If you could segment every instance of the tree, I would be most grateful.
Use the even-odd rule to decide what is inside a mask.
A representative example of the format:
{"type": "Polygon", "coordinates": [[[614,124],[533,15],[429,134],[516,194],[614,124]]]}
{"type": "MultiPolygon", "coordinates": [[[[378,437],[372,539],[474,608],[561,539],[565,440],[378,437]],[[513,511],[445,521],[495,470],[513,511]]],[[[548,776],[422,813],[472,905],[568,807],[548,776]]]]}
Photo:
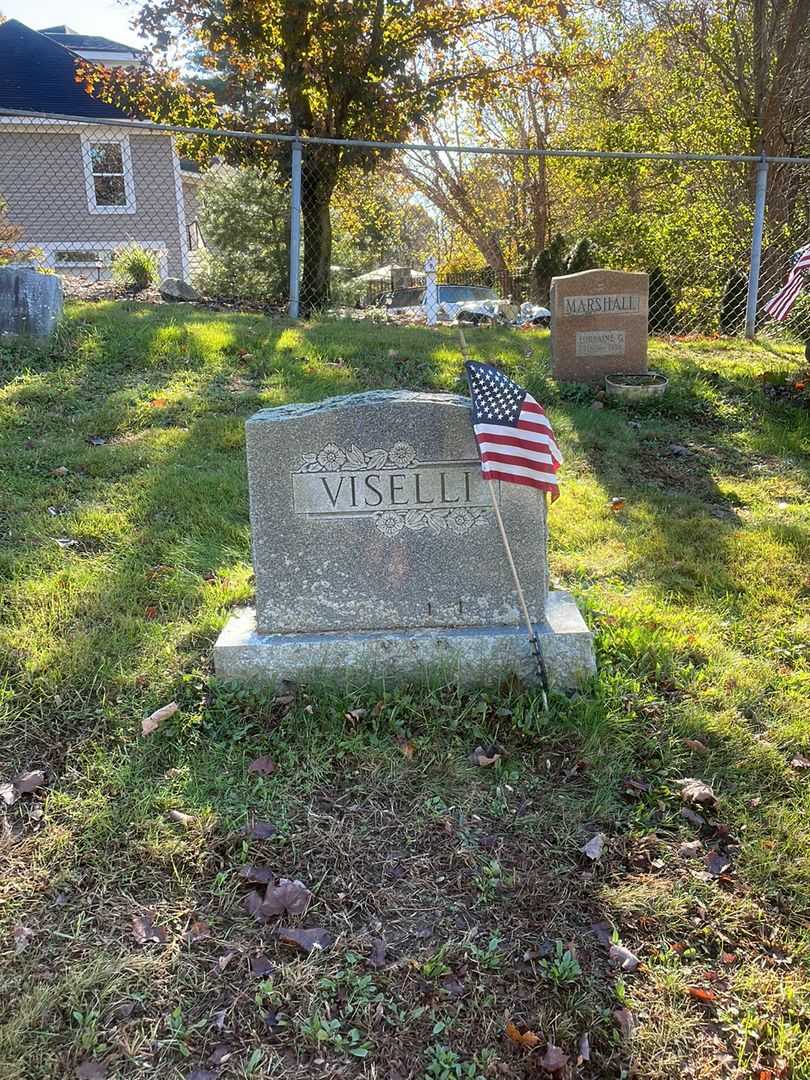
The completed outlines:
{"type": "MultiPolygon", "coordinates": [[[[140,103],[147,117],[165,119],[178,90],[182,116],[199,105],[200,116],[210,123],[212,106],[220,104],[219,121],[258,131],[292,131],[304,136],[385,141],[399,141],[418,123],[437,110],[452,90],[490,77],[499,63],[513,70],[520,60],[493,58],[484,51],[467,48],[468,38],[511,16],[542,22],[557,5],[551,0],[363,0],[260,0],[248,5],[239,0],[145,0],[136,23],[161,56],[179,40],[194,48],[200,76],[208,76],[208,90],[191,96],[180,87],[177,73],[165,70],[90,76],[98,91],[140,103]]],[[[330,203],[340,175],[349,165],[371,169],[381,160],[378,153],[331,144],[309,144],[303,158],[302,203],[304,253],[301,300],[305,310],[323,305],[328,297],[331,242],[330,203]]],[[[250,143],[233,151],[242,157],[250,153],[250,143]]]]}

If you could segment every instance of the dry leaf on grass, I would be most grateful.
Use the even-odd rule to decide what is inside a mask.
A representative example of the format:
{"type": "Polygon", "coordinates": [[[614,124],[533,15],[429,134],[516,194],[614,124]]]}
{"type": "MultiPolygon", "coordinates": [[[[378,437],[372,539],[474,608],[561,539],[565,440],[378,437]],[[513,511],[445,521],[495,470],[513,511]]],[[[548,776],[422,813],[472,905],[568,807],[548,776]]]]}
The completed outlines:
{"type": "Polygon", "coordinates": [[[60,466],[55,468],[50,471],[50,475],[58,477],[63,477],[67,475],[69,471],[67,467],[63,466],[60,466]]]}
{"type": "Polygon", "coordinates": [[[686,860],[695,858],[700,855],[703,849],[703,844],[699,839],[689,842],[685,842],[680,845],[678,851],[679,857],[686,860]]]}
{"type": "Polygon", "coordinates": [[[142,915],[134,917],[132,921],[132,929],[133,935],[139,944],[145,944],[151,942],[164,944],[168,939],[168,935],[166,930],[155,926],[153,922],[153,917],[149,912],[142,915]]]}
{"type": "Polygon", "coordinates": [[[268,884],[261,908],[263,915],[277,915],[286,913],[292,915],[301,915],[305,913],[314,896],[300,880],[290,880],[282,877],[276,885],[268,884]]]}
{"type": "MultiPolygon", "coordinates": [[[[238,950],[231,950],[216,958],[212,969],[218,973],[224,972],[232,960],[239,954],[238,950]]],[[[224,1015],[225,1010],[222,1011],[224,1015]]],[[[216,1012],[214,1015],[217,1016],[216,1012]]]]}
{"type": "Polygon", "coordinates": [[[412,760],[415,752],[415,748],[413,744],[410,740],[403,738],[397,738],[396,743],[402,754],[407,760],[412,760]]]}
{"type": "Polygon", "coordinates": [[[264,915],[262,911],[263,896],[258,890],[252,890],[243,897],[242,905],[248,914],[260,921],[264,921],[264,915]]]}
{"type": "Polygon", "coordinates": [[[14,779],[12,783],[19,794],[28,794],[32,793],[45,784],[45,773],[41,770],[33,770],[22,774],[14,779]]]}
{"type": "Polygon", "coordinates": [[[579,1039],[577,1065],[590,1061],[590,1048],[589,1037],[587,1033],[586,1033],[579,1039]]]}
{"type": "Polygon", "coordinates": [[[350,723],[355,723],[362,719],[366,716],[367,712],[366,708],[359,708],[345,712],[345,719],[350,723]]]}
{"type": "Polygon", "coordinates": [[[193,920],[185,935],[186,939],[191,945],[207,939],[211,938],[211,932],[210,928],[206,922],[202,920],[193,920]]]}
{"type": "Polygon", "coordinates": [[[650,783],[631,777],[624,777],[621,784],[623,794],[631,798],[640,798],[650,791],[650,783]]]}
{"type": "Polygon", "coordinates": [[[29,928],[20,924],[14,926],[12,933],[15,945],[15,954],[20,954],[28,947],[35,933],[29,928]]]}
{"type": "Polygon", "coordinates": [[[106,1067],[100,1062],[90,1059],[86,1059],[79,1064],[76,1071],[77,1080],[106,1080],[107,1074],[106,1067]]]}
{"type": "Polygon", "coordinates": [[[178,810],[172,810],[168,812],[167,818],[172,821],[189,828],[196,820],[193,816],[178,810]]]}
{"type": "Polygon", "coordinates": [[[244,835],[251,839],[261,840],[270,838],[278,831],[272,823],[260,821],[251,820],[244,826],[244,835]]]}
{"type": "Polygon", "coordinates": [[[796,769],[810,769],[810,760],[802,754],[797,754],[792,758],[791,763],[792,767],[796,769]]]}
{"type": "Polygon", "coordinates": [[[610,502],[610,507],[613,512],[618,512],[622,510],[625,506],[625,499],[618,497],[613,497],[610,502]]]}
{"type": "Polygon", "coordinates": [[[540,1061],[540,1066],[548,1072],[553,1073],[558,1072],[564,1068],[568,1062],[568,1055],[564,1053],[561,1049],[552,1043],[549,1043],[543,1056],[540,1061]]]}
{"type": "Polygon", "coordinates": [[[638,968],[640,961],[638,957],[625,947],[617,944],[611,944],[609,952],[609,959],[614,962],[619,963],[623,971],[632,972],[638,968]]]}
{"type": "Polygon", "coordinates": [[[704,826],[706,823],[705,819],[699,814],[695,812],[688,807],[685,806],[681,808],[680,816],[694,826],[699,828],[704,826]]]}
{"type": "Polygon", "coordinates": [[[269,776],[274,772],[276,767],[273,760],[270,756],[266,755],[257,758],[248,765],[247,773],[252,773],[269,776]]]}
{"type": "Polygon", "coordinates": [[[717,998],[716,992],[710,989],[699,987],[688,987],[688,994],[695,1000],[701,1003],[708,1004],[714,1002],[717,998]]]}
{"type": "Polygon", "coordinates": [[[218,1074],[210,1070],[195,1068],[187,1075],[187,1080],[218,1080],[218,1074]]]}
{"type": "Polygon", "coordinates": [[[470,755],[470,760],[473,765],[480,767],[488,767],[493,765],[500,761],[502,756],[497,750],[495,746],[485,748],[479,745],[470,755]]]}
{"type": "Polygon", "coordinates": [[[509,1039],[517,1045],[529,1050],[533,1049],[539,1045],[541,1041],[540,1037],[534,1032],[530,1030],[526,1030],[522,1033],[515,1023],[510,1021],[506,1026],[505,1033],[509,1039]]]}
{"type": "Polygon", "coordinates": [[[282,943],[294,946],[308,953],[325,949],[333,944],[335,938],[328,931],[322,928],[312,928],[299,930],[292,928],[280,928],[276,931],[276,935],[282,943]]]}
{"type": "Polygon", "coordinates": [[[234,1053],[233,1048],[225,1044],[216,1044],[208,1058],[208,1064],[218,1067],[226,1063],[234,1053]]]}
{"type": "Polygon", "coordinates": [[[380,969],[386,966],[386,946],[384,940],[380,938],[373,938],[370,953],[366,960],[367,965],[375,969],[380,969]]]}
{"type": "Polygon", "coordinates": [[[682,801],[704,807],[711,808],[716,805],[717,799],[711,787],[703,781],[695,778],[685,778],[680,781],[682,801]]]}
{"type": "Polygon", "coordinates": [[[581,849],[588,858],[594,861],[600,859],[603,852],[604,844],[606,839],[605,834],[600,832],[594,835],[581,849]]]}
{"type": "Polygon", "coordinates": [[[157,710],[148,717],[142,721],[142,735],[146,736],[154,732],[164,720],[168,719],[178,711],[179,705],[173,701],[157,710]]]}
{"type": "Polygon", "coordinates": [[[259,954],[250,960],[250,969],[252,974],[257,977],[263,978],[272,973],[276,969],[265,954],[259,954]]]}
{"type": "Polygon", "coordinates": [[[613,1011],[614,1019],[623,1037],[628,1038],[632,1035],[634,1028],[634,1021],[632,1013],[627,1008],[618,1008],[613,1011]]]}
{"type": "Polygon", "coordinates": [[[8,806],[12,806],[19,798],[19,794],[14,786],[13,782],[5,782],[0,785],[0,799],[8,806]]]}
{"type": "Polygon", "coordinates": [[[612,943],[613,933],[613,928],[608,922],[596,922],[591,925],[591,932],[596,936],[599,943],[606,947],[610,947],[612,943]]]}
{"type": "Polygon", "coordinates": [[[239,871],[239,877],[246,882],[254,884],[268,885],[274,881],[276,876],[274,872],[271,868],[250,864],[241,867],[239,871]]]}
{"type": "Polygon", "coordinates": [[[710,874],[714,876],[719,877],[728,871],[731,867],[731,861],[728,856],[723,854],[716,850],[713,850],[708,852],[705,858],[705,865],[710,874]]]}
{"type": "Polygon", "coordinates": [[[698,739],[684,739],[683,742],[684,746],[694,752],[699,753],[705,753],[709,751],[707,745],[698,739]]]}

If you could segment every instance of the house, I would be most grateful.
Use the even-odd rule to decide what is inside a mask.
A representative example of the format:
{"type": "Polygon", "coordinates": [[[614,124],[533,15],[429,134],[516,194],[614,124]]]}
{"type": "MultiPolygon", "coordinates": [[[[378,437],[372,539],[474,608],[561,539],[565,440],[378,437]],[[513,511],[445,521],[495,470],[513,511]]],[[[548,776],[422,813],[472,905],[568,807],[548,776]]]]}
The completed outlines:
{"type": "Polygon", "coordinates": [[[139,66],[143,60],[143,55],[139,50],[103,37],[90,35],[83,35],[65,25],[61,25],[43,29],[39,32],[55,41],[80,57],[90,62],[107,67],[120,67],[129,68],[139,66]]]}
{"type": "Polygon", "coordinates": [[[190,277],[190,236],[198,237],[194,215],[187,215],[186,198],[192,208],[199,173],[182,170],[172,136],[128,120],[124,112],[91,96],[75,78],[75,66],[80,57],[112,64],[137,62],[137,51],[106,39],[80,35],[61,25],[38,33],[14,19],[0,24],[0,204],[8,221],[23,231],[16,248],[33,253],[38,264],[69,276],[108,277],[115,251],[134,244],[155,252],[162,276],[190,277]],[[53,115],[77,119],[59,120],[53,115]]]}

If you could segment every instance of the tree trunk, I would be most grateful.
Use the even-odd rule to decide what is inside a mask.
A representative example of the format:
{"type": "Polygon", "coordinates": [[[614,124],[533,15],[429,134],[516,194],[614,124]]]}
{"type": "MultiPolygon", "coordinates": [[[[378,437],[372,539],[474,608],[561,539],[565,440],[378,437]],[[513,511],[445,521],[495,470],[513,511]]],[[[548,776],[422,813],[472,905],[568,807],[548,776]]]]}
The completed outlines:
{"type": "Polygon", "coordinates": [[[337,177],[337,148],[306,146],[302,166],[302,215],[303,257],[300,290],[300,310],[303,315],[322,310],[328,305],[330,296],[330,277],[332,238],[330,207],[337,177]]]}

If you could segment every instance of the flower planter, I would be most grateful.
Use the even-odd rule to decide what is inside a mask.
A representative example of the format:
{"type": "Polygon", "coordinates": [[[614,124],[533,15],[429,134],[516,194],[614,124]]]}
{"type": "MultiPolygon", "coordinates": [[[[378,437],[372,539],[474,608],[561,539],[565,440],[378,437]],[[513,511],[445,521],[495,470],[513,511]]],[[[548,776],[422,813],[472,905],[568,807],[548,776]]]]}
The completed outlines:
{"type": "Polygon", "coordinates": [[[629,374],[613,374],[605,377],[605,391],[607,396],[627,401],[640,401],[652,399],[662,396],[667,388],[668,382],[667,378],[659,373],[651,372],[643,375],[629,374]]]}

